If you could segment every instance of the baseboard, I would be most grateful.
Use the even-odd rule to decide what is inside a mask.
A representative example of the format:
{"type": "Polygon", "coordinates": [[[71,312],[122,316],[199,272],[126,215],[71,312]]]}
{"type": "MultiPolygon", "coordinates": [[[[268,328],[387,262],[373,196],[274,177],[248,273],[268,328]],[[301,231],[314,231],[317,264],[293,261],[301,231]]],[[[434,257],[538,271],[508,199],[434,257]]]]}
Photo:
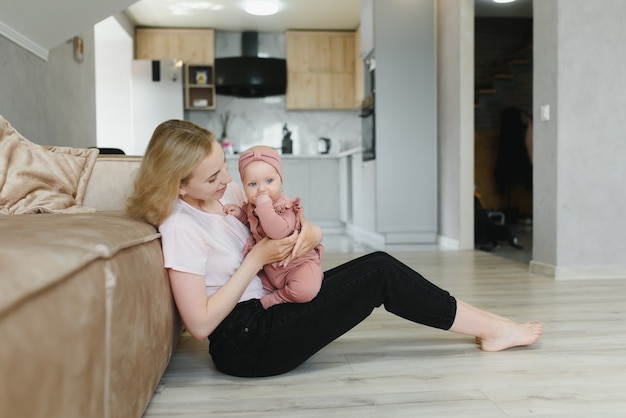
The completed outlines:
{"type": "Polygon", "coordinates": [[[529,267],[529,271],[534,274],[540,275],[560,280],[613,279],[626,279],[626,266],[620,265],[575,266],[571,266],[565,267],[552,265],[535,261],[531,261],[529,267]]]}
{"type": "Polygon", "coordinates": [[[320,221],[310,220],[311,223],[320,227],[324,235],[339,234],[346,234],[346,227],[344,223],[340,222],[324,221],[320,221]]]}
{"type": "Polygon", "coordinates": [[[374,248],[381,249],[385,247],[385,237],[379,234],[358,227],[351,224],[346,224],[346,234],[358,241],[368,245],[374,248]]]}
{"type": "Polygon", "coordinates": [[[530,273],[547,277],[555,278],[555,274],[556,270],[555,266],[544,263],[530,260],[532,261],[529,264],[529,271],[530,273]]]}
{"type": "Polygon", "coordinates": [[[448,250],[459,251],[460,249],[460,241],[458,240],[438,235],[437,238],[437,243],[440,249],[444,250],[448,250]]]}

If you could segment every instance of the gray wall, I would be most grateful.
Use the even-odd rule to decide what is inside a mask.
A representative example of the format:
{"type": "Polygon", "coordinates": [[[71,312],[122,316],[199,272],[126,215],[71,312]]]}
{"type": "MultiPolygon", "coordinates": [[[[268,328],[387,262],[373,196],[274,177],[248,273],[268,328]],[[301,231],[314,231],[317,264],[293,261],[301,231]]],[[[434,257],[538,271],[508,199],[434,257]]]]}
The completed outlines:
{"type": "Polygon", "coordinates": [[[474,187],[474,114],[473,110],[474,92],[474,56],[473,52],[474,38],[474,0],[438,0],[437,42],[438,60],[438,131],[439,221],[438,228],[440,246],[456,249],[474,249],[473,191],[474,187]]]}
{"type": "Polygon", "coordinates": [[[93,49],[94,39],[92,30],[81,34],[84,41],[84,61],[80,64],[73,59],[73,45],[69,42],[64,42],[51,50],[46,62],[0,35],[0,112],[24,137],[37,144],[79,147],[96,146],[95,91],[94,56],[93,49]]]}
{"type": "Polygon", "coordinates": [[[0,27],[0,33],[43,59],[47,59],[49,50],[54,49],[65,41],[80,33],[88,31],[99,21],[114,14],[122,11],[132,4],[134,0],[58,0],[52,1],[30,0],[1,0],[0,5],[0,16],[2,23],[0,27]]]}
{"type": "Polygon", "coordinates": [[[409,2],[401,0],[374,0],[374,45],[376,60],[376,232],[385,235],[387,244],[418,243],[435,243],[437,234],[437,167],[436,130],[436,37],[435,0],[416,0],[409,2]]]}
{"type": "MultiPolygon", "coordinates": [[[[350,171],[352,204],[352,213],[346,228],[349,234],[374,245],[384,245],[384,237],[376,232],[376,160],[371,160],[363,163],[361,153],[351,157],[350,171]]],[[[361,0],[361,19],[360,23],[361,45],[360,58],[365,58],[374,48],[374,0],[361,0]]]]}
{"type": "Polygon", "coordinates": [[[624,122],[626,107],[626,80],[624,76],[626,31],[623,19],[626,14],[626,2],[618,0],[543,0],[534,2],[535,29],[534,66],[534,227],[532,270],[558,278],[595,277],[626,277],[626,229],[624,181],[626,177],[626,145],[624,122]],[[550,120],[541,122],[539,112],[542,105],[550,105],[550,120]]]}

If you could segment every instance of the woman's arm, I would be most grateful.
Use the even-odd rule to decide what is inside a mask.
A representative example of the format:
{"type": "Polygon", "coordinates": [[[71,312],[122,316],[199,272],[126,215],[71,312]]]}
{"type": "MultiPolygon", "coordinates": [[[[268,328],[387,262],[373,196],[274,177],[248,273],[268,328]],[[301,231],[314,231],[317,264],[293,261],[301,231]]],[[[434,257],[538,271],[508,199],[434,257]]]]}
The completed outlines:
{"type": "Polygon", "coordinates": [[[187,329],[194,338],[201,340],[208,337],[236,305],[250,282],[263,265],[284,259],[291,252],[296,239],[296,234],[280,240],[271,240],[265,239],[256,244],[251,251],[244,259],[242,263],[235,273],[219,290],[209,297],[206,294],[204,276],[169,269],[170,282],[175,302],[187,329]]]}

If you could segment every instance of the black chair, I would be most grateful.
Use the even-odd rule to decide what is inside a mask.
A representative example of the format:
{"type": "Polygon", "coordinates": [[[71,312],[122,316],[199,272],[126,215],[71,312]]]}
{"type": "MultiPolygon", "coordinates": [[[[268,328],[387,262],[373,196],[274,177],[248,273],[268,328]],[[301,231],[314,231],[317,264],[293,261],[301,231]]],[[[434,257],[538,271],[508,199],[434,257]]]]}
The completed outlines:
{"type": "Polygon", "coordinates": [[[125,155],[125,152],[122,150],[118,148],[109,148],[93,147],[89,147],[92,148],[96,148],[98,149],[100,154],[110,154],[125,155]]]}

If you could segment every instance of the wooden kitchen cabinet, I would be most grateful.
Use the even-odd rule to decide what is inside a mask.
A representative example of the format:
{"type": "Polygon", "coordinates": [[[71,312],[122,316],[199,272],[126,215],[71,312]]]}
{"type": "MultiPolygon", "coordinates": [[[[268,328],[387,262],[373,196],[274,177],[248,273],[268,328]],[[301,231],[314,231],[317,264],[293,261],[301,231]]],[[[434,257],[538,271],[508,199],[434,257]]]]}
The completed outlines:
{"type": "Polygon", "coordinates": [[[214,78],[214,29],[180,29],[158,28],[137,28],[135,34],[135,58],[151,60],[172,59],[181,59],[184,64],[183,77],[185,110],[214,110],[216,106],[214,78]]]}
{"type": "Polygon", "coordinates": [[[216,107],[214,77],[214,68],[212,65],[198,64],[184,64],[184,77],[183,77],[185,109],[190,110],[214,110],[216,107]]]}
{"type": "Polygon", "coordinates": [[[180,29],[158,28],[137,28],[135,32],[135,59],[161,60],[162,59],[181,59],[185,62],[192,63],[204,63],[209,65],[213,65],[214,59],[214,29],[180,29]]]}
{"type": "MultiPolygon", "coordinates": [[[[348,157],[293,155],[282,155],[282,160],[284,187],[284,193],[291,198],[300,197],[306,218],[312,223],[321,227],[326,232],[344,232],[347,219],[351,197],[348,181],[349,176],[348,157]]],[[[241,184],[238,168],[238,155],[226,155],[229,173],[235,182],[241,184]]]]}
{"type": "Polygon", "coordinates": [[[315,213],[311,211],[310,206],[311,199],[310,180],[311,176],[317,174],[311,172],[308,158],[300,158],[297,156],[282,156],[283,180],[283,192],[292,199],[300,196],[305,215],[310,221],[312,216],[317,218],[315,213]]]}
{"type": "Polygon", "coordinates": [[[353,109],[357,106],[356,89],[357,84],[356,75],[356,36],[354,31],[286,31],[286,55],[288,75],[288,80],[286,98],[287,108],[292,110],[299,109],[353,109]]]}
{"type": "Polygon", "coordinates": [[[292,198],[301,197],[305,215],[309,221],[322,227],[326,232],[335,231],[341,231],[345,228],[346,214],[349,205],[348,184],[348,173],[346,163],[347,157],[283,157],[283,173],[285,193],[292,198]]]}
{"type": "Polygon", "coordinates": [[[326,224],[331,222],[340,223],[342,211],[342,197],[340,193],[343,175],[340,171],[340,162],[344,159],[332,158],[309,159],[309,171],[315,175],[309,177],[309,200],[302,205],[305,206],[305,215],[309,213],[319,222],[326,224]]]}

